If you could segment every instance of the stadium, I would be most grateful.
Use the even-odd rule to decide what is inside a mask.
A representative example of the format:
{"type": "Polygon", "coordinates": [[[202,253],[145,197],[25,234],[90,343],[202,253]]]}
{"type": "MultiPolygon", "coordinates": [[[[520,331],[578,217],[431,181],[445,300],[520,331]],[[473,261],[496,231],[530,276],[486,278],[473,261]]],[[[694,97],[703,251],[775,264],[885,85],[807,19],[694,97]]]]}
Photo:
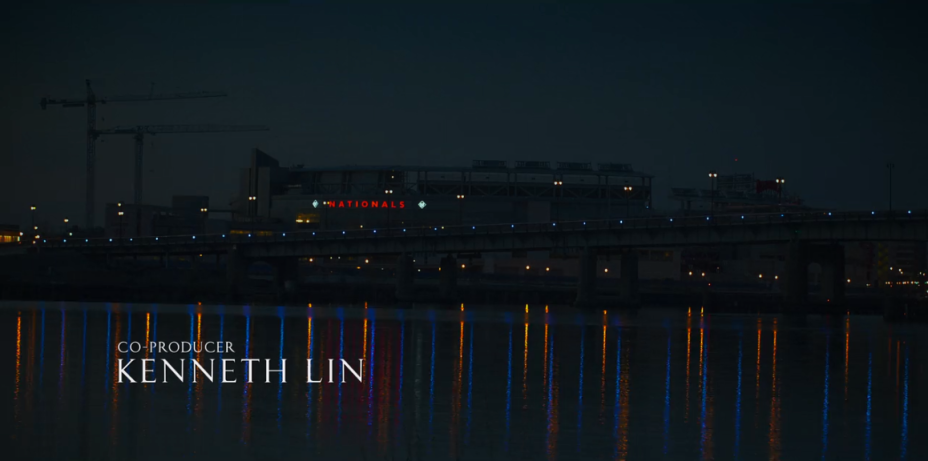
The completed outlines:
{"type": "MultiPolygon", "coordinates": [[[[306,167],[300,166],[284,167],[272,156],[256,149],[252,152],[250,165],[241,171],[238,194],[230,202],[234,214],[231,233],[256,233],[295,230],[371,228],[554,222],[646,216],[652,209],[652,175],[635,170],[629,164],[569,162],[474,160],[470,167],[382,166],[306,167]]],[[[491,274],[574,276],[576,271],[576,254],[540,252],[456,255],[465,261],[465,270],[491,274]]],[[[643,278],[679,278],[679,252],[660,250],[643,251],[641,269],[643,278]]],[[[618,261],[605,256],[600,264],[601,275],[619,277],[618,261]]],[[[426,271],[434,270],[440,255],[421,255],[415,264],[426,271]]],[[[364,257],[364,263],[376,263],[364,257]]]]}
{"type": "Polygon", "coordinates": [[[249,167],[242,170],[239,192],[232,202],[238,221],[280,225],[284,222],[297,229],[329,229],[470,224],[544,222],[590,219],[602,219],[644,215],[650,211],[652,175],[636,171],[628,164],[596,164],[572,162],[516,161],[475,160],[470,168],[411,166],[281,167],[276,159],[255,149],[249,167]]]}

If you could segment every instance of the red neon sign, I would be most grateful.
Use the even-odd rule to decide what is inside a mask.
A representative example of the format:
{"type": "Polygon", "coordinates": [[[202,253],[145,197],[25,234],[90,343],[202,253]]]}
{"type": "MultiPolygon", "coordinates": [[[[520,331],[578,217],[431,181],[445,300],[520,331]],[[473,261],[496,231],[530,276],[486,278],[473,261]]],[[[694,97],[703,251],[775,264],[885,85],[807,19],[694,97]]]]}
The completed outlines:
{"type": "Polygon", "coordinates": [[[325,203],[328,208],[371,208],[394,209],[405,209],[405,201],[382,201],[374,200],[370,201],[366,200],[357,200],[337,201],[331,200],[325,203]]]}

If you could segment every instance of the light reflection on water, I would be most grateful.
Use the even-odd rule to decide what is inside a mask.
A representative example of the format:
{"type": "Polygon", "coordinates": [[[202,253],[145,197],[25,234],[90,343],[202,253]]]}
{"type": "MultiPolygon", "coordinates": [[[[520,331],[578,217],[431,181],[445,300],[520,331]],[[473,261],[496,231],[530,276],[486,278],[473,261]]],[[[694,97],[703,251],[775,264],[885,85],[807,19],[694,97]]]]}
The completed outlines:
{"type": "Polygon", "coordinates": [[[2,303],[0,325],[8,344],[0,349],[0,392],[5,392],[3,419],[13,459],[161,459],[196,455],[205,459],[241,459],[289,457],[302,454],[350,459],[664,459],[805,459],[809,458],[926,459],[925,443],[909,436],[924,427],[926,402],[918,396],[924,326],[886,327],[879,317],[787,317],[713,314],[678,310],[643,309],[635,315],[618,312],[588,314],[555,306],[536,313],[519,309],[413,310],[316,306],[305,311],[282,308],[97,304],[2,303]],[[120,384],[119,361],[132,358],[196,359],[206,367],[211,358],[261,358],[250,375],[239,361],[238,383],[222,383],[217,369],[212,383],[205,379],[205,371],[188,360],[177,371],[198,380],[158,382],[154,384],[120,384]],[[132,341],[233,341],[234,352],[173,354],[150,351],[119,353],[118,343],[132,341]],[[328,358],[364,359],[363,383],[336,365],[330,383],[328,358]],[[313,377],[323,383],[306,383],[306,358],[313,358],[313,377]],[[276,370],[286,358],[288,375],[263,369],[266,357],[276,370]],[[843,347],[844,359],[832,364],[832,347],[843,347]],[[512,383],[514,368],[521,366],[521,383],[512,383]],[[750,392],[750,367],[754,361],[754,393],[750,392]],[[832,365],[841,368],[838,382],[832,379],[832,365]],[[845,401],[836,408],[832,396],[845,401]],[[512,391],[521,384],[521,397],[512,391]],[[522,364],[513,362],[520,351],[522,364]]]}
{"type": "Polygon", "coordinates": [[[903,410],[901,434],[900,455],[900,459],[904,460],[908,458],[908,438],[909,428],[908,424],[909,402],[909,349],[907,345],[906,349],[905,358],[903,388],[903,410]]]}
{"type": "MultiPolygon", "coordinates": [[[[741,331],[738,334],[738,347],[736,392],[735,409],[736,407],[734,426],[734,444],[733,459],[740,459],[741,425],[741,409],[742,387],[743,344],[743,335],[741,331]]],[[[668,376],[670,371],[669,353],[668,351],[668,376]]],[[[668,350],[669,348],[669,339],[668,341],[668,350]]]]}
{"type": "MultiPolygon", "coordinates": [[[[665,384],[664,406],[663,419],[663,454],[667,455],[670,439],[669,441],[670,421],[670,392],[671,388],[670,384],[671,360],[671,335],[668,328],[667,335],[666,371],[665,384]]],[[[739,380],[740,378],[740,367],[739,369],[739,380]]]]}
{"type": "Polygon", "coordinates": [[[829,370],[830,366],[830,333],[826,333],[826,350],[824,364],[824,382],[823,386],[824,390],[824,396],[822,406],[822,432],[821,455],[822,460],[826,459],[826,455],[828,450],[829,418],[829,394],[830,374],[829,370]]]}

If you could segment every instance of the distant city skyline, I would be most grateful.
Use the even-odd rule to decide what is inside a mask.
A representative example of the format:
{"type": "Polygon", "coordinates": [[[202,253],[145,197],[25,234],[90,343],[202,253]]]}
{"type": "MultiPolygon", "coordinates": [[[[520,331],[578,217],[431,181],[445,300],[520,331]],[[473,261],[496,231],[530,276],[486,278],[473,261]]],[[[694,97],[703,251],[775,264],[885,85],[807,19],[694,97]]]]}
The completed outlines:
{"type": "MultiPolygon", "coordinates": [[[[655,209],[671,210],[670,187],[708,188],[707,172],[754,173],[761,178],[788,177],[788,188],[814,206],[859,209],[889,207],[887,161],[895,163],[893,204],[897,209],[927,207],[928,183],[918,176],[928,169],[925,135],[928,65],[921,57],[920,14],[887,6],[833,1],[824,5],[607,6],[517,5],[488,8],[457,6],[309,6],[285,8],[252,5],[88,6],[65,12],[16,5],[2,21],[10,44],[9,71],[1,76],[5,97],[0,112],[5,134],[0,140],[0,169],[8,174],[0,184],[0,223],[29,225],[29,204],[36,204],[43,219],[56,223],[65,216],[83,225],[85,110],[38,107],[40,97],[80,97],[87,77],[101,96],[155,92],[224,90],[231,96],[214,100],[103,105],[98,110],[98,127],[200,123],[269,125],[270,132],[146,137],[145,196],[149,204],[168,205],[172,195],[208,195],[212,203],[223,207],[235,193],[239,169],[247,165],[251,149],[258,146],[288,165],[391,164],[469,166],[472,159],[575,161],[628,163],[654,176],[655,209]]],[[[97,210],[106,202],[131,201],[133,141],[129,138],[97,140],[97,210]]]]}

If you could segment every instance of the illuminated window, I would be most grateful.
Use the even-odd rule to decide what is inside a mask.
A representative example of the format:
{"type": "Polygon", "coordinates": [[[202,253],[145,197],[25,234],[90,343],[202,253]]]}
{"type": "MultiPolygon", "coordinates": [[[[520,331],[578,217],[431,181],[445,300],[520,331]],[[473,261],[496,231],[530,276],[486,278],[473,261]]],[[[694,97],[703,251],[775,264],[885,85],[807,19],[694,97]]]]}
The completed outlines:
{"type": "Polygon", "coordinates": [[[296,223],[303,223],[301,224],[310,223],[316,223],[320,222],[320,217],[319,213],[301,212],[296,214],[295,219],[296,223]]]}

